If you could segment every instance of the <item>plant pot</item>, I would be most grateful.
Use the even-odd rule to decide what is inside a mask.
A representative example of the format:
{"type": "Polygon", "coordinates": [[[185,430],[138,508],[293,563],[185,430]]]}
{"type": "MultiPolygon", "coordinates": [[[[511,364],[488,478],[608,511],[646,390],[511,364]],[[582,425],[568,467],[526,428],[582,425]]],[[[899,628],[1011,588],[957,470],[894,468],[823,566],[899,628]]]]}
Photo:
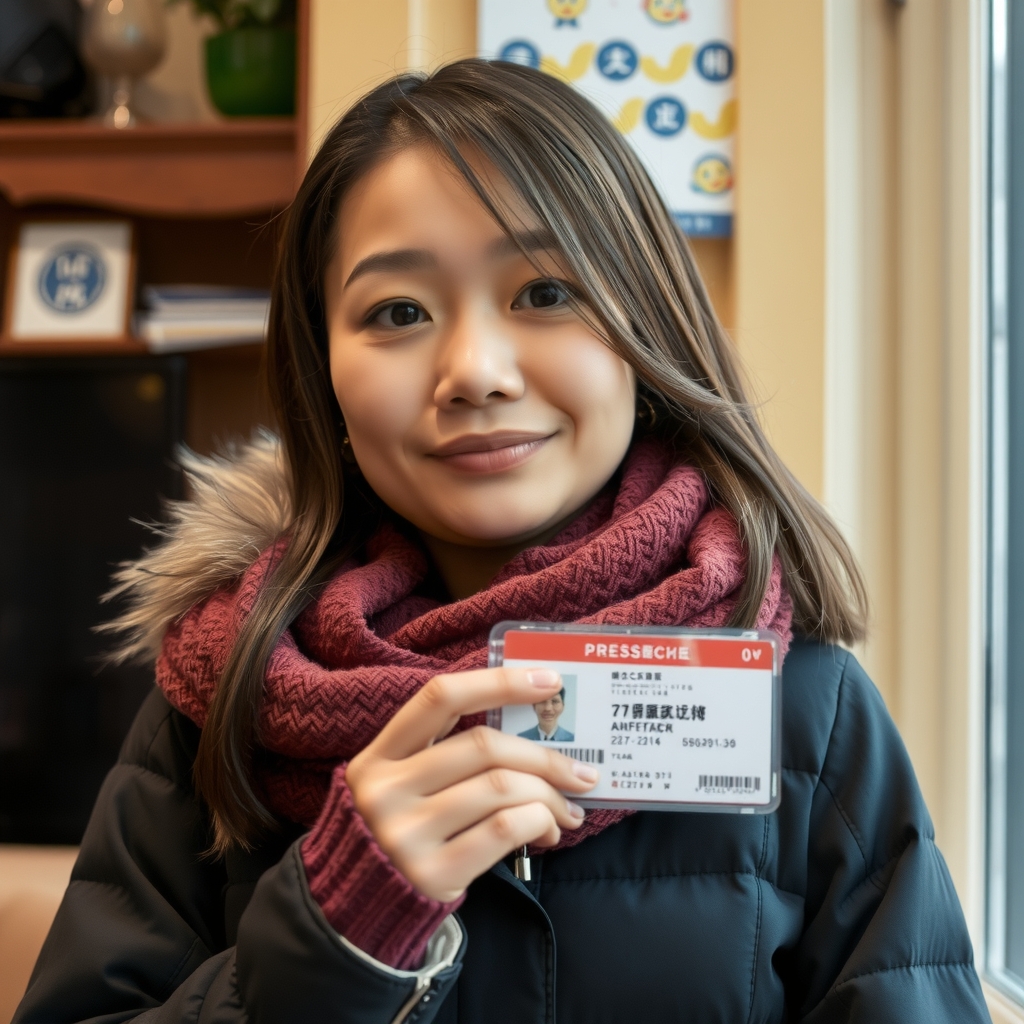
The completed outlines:
{"type": "Polygon", "coordinates": [[[294,29],[248,27],[226,31],[208,38],[206,42],[207,81],[212,102],[220,112],[229,116],[292,115],[295,109],[296,38],[294,29]]]}

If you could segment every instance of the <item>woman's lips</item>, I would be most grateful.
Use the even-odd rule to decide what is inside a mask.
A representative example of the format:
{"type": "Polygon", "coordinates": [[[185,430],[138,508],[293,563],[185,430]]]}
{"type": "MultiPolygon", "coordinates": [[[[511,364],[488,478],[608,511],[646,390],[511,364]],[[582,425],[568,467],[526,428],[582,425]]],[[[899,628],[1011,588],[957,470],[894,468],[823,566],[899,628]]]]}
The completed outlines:
{"type": "Polygon", "coordinates": [[[496,433],[487,435],[471,435],[458,438],[441,446],[430,454],[453,469],[471,473],[498,473],[521,465],[534,455],[554,435],[544,435],[516,433],[496,433]]]}

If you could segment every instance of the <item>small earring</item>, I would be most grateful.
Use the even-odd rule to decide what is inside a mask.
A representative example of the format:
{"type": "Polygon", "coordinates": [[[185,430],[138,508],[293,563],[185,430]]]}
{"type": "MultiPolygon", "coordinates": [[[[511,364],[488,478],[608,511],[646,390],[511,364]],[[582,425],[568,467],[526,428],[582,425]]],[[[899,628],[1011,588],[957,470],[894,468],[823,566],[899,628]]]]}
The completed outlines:
{"type": "MultiPolygon", "coordinates": [[[[341,454],[342,458],[348,465],[356,465],[356,460],[349,437],[346,431],[342,439],[342,443],[341,454]]],[[[343,419],[340,423],[343,432],[346,428],[343,419]]]]}
{"type": "Polygon", "coordinates": [[[657,421],[657,414],[654,405],[646,395],[640,393],[637,397],[638,404],[636,412],[636,417],[639,422],[648,429],[652,429],[657,421]]]}

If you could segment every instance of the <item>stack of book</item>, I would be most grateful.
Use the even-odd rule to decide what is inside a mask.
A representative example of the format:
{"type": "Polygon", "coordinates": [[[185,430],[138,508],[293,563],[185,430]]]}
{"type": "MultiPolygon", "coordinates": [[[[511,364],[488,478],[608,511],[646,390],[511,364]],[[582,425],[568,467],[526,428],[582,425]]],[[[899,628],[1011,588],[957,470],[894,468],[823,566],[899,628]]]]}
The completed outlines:
{"type": "Polygon", "coordinates": [[[142,287],[142,309],[136,314],[134,327],[136,335],[154,352],[175,352],[257,342],[261,342],[265,336],[270,300],[267,290],[201,285],[163,285],[142,287]]]}

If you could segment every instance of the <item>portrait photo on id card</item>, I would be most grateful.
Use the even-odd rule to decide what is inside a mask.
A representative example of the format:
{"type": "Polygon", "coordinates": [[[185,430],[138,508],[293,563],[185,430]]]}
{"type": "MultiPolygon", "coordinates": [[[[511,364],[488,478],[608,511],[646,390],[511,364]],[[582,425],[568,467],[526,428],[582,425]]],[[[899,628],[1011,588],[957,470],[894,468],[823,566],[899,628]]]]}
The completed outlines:
{"type": "Polygon", "coordinates": [[[506,709],[509,720],[507,731],[529,740],[553,743],[571,743],[575,741],[576,698],[577,676],[573,674],[563,674],[561,691],[535,704],[506,709]]]}

